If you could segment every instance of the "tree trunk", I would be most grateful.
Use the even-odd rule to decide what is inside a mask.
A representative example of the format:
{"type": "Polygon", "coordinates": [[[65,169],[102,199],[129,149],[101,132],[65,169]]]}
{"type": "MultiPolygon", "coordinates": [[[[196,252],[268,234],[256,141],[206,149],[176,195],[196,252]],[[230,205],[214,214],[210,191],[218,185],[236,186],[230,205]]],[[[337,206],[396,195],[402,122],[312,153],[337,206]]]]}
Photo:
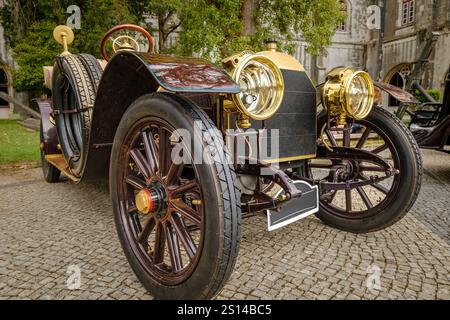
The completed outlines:
{"type": "Polygon", "coordinates": [[[164,52],[165,48],[165,35],[164,33],[165,15],[162,15],[158,17],[158,36],[159,34],[158,41],[158,47],[159,53],[164,52]]]}
{"type": "Polygon", "coordinates": [[[256,11],[257,5],[257,0],[244,0],[242,6],[241,13],[241,17],[243,24],[243,28],[241,34],[243,36],[253,36],[256,32],[256,25],[254,15],[256,11]]]}

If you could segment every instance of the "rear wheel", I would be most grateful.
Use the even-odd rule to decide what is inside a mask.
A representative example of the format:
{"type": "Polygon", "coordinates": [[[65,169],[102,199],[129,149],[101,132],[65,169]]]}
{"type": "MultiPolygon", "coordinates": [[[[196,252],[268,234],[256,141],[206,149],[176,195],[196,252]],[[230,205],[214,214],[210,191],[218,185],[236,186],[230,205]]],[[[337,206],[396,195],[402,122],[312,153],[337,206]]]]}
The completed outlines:
{"type": "Polygon", "coordinates": [[[129,107],[118,127],[113,145],[110,167],[110,187],[116,225],[123,249],[134,272],[149,292],[158,299],[206,299],[214,296],[231,274],[237,255],[240,236],[240,222],[239,193],[234,184],[235,175],[232,167],[228,164],[222,137],[217,133],[209,119],[199,108],[180,97],[173,95],[155,94],[142,97],[129,107]],[[184,161],[180,164],[172,160],[173,149],[181,145],[185,147],[182,152],[184,161]],[[207,150],[206,157],[208,161],[192,161],[195,153],[202,154],[203,150],[207,150]],[[186,130],[191,138],[177,136],[174,131],[180,128],[186,130]],[[194,130],[194,123],[201,126],[203,134],[208,133],[205,137],[199,136],[199,132],[194,130]],[[189,145],[194,148],[192,153],[189,145]]]}
{"type": "Polygon", "coordinates": [[[328,190],[321,190],[320,211],[316,214],[323,222],[334,227],[351,232],[359,233],[375,231],[388,227],[402,218],[409,210],[414,203],[420,190],[422,175],[422,162],[419,148],[412,135],[398,118],[381,108],[375,107],[365,119],[355,122],[354,128],[358,128],[359,133],[350,135],[350,131],[337,131],[325,130],[327,118],[325,112],[321,112],[318,116],[318,123],[319,137],[331,147],[335,146],[350,147],[367,151],[382,158],[399,172],[391,176],[380,166],[358,160],[316,159],[308,161],[306,165],[306,175],[311,179],[320,180],[332,183],[340,188],[328,190]],[[357,184],[361,182],[369,183],[363,186],[357,184]]]}

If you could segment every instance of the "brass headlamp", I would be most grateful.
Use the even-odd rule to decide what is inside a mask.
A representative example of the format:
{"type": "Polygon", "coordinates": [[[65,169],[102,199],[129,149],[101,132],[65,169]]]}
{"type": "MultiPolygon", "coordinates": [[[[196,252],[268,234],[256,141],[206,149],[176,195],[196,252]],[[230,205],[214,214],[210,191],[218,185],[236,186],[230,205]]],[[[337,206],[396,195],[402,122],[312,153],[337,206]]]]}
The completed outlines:
{"type": "Polygon", "coordinates": [[[373,83],[369,75],[363,71],[357,71],[348,67],[339,67],[330,71],[326,78],[326,82],[322,90],[322,102],[324,107],[329,110],[332,116],[338,117],[339,123],[345,122],[346,116],[359,120],[365,118],[370,112],[372,108],[374,96],[374,88],[373,83]]]}
{"type": "Polygon", "coordinates": [[[241,92],[237,94],[232,94],[232,102],[225,106],[231,111],[240,113],[240,118],[248,121],[248,119],[263,120],[270,118],[277,112],[281,104],[284,93],[284,83],[282,74],[280,70],[272,60],[263,54],[256,54],[249,51],[246,51],[228,58],[223,61],[225,66],[232,77],[241,86],[241,92]]]}

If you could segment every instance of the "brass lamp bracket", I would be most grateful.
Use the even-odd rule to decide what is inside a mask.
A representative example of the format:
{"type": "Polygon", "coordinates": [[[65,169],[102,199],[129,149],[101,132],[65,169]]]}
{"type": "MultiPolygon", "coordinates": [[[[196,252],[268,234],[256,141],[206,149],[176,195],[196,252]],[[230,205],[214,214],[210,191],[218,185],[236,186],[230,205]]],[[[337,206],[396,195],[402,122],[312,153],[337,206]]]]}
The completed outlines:
{"type": "Polygon", "coordinates": [[[63,45],[63,51],[60,55],[67,55],[71,53],[68,50],[68,45],[70,45],[74,40],[74,34],[71,28],[65,25],[59,25],[54,29],[53,34],[55,41],[62,45],[63,45]]]}

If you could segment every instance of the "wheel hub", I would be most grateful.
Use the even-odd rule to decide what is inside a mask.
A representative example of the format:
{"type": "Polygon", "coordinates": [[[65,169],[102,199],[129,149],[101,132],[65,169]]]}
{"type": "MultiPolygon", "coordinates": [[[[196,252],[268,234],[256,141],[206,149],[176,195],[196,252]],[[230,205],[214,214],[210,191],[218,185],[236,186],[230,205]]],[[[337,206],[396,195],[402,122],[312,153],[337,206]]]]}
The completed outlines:
{"type": "Polygon", "coordinates": [[[166,192],[164,187],[160,186],[153,186],[155,187],[147,188],[143,189],[138,192],[135,197],[135,202],[137,209],[141,212],[145,214],[149,214],[150,213],[154,214],[159,218],[164,217],[161,214],[163,210],[166,206],[166,192]]]}

